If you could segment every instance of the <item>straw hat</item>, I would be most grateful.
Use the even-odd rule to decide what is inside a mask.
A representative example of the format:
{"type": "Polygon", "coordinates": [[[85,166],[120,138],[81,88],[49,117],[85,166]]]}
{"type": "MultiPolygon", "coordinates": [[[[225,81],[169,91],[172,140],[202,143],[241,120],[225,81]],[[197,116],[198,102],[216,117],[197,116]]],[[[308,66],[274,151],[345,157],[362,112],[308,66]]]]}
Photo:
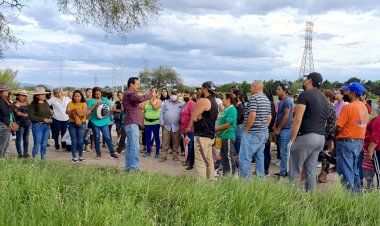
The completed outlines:
{"type": "Polygon", "coordinates": [[[17,95],[28,96],[28,92],[25,90],[21,90],[15,93],[15,95],[17,95]]]}
{"type": "Polygon", "coordinates": [[[0,91],[8,91],[9,90],[9,86],[8,88],[7,84],[0,82],[0,91]]]}
{"type": "Polygon", "coordinates": [[[35,95],[48,94],[51,92],[46,92],[44,87],[36,87],[35,92],[32,94],[35,95]]]}

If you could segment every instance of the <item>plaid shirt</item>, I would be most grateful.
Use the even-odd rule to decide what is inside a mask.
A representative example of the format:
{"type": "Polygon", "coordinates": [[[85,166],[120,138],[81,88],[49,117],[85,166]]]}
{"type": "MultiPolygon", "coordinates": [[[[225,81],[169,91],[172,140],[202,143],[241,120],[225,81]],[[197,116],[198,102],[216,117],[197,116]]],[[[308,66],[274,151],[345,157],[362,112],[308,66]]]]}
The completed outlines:
{"type": "Polygon", "coordinates": [[[328,114],[328,116],[326,124],[326,137],[334,137],[335,133],[336,125],[336,114],[334,106],[331,102],[329,105],[328,114]]]}

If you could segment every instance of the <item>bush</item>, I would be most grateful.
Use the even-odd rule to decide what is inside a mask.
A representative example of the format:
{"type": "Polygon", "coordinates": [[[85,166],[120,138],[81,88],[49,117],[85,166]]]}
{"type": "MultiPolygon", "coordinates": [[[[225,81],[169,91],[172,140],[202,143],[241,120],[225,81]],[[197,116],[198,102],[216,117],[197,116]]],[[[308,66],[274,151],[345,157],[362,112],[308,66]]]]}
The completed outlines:
{"type": "Polygon", "coordinates": [[[380,217],[380,203],[379,192],[373,192],[361,195],[350,195],[337,186],[328,192],[320,192],[304,193],[296,191],[280,182],[267,181],[263,183],[256,181],[247,182],[240,180],[229,178],[216,183],[198,181],[189,176],[172,177],[157,173],[149,173],[141,172],[128,174],[117,168],[74,165],[61,163],[26,160],[21,161],[5,159],[0,161],[0,221],[2,225],[378,225],[380,217]]]}

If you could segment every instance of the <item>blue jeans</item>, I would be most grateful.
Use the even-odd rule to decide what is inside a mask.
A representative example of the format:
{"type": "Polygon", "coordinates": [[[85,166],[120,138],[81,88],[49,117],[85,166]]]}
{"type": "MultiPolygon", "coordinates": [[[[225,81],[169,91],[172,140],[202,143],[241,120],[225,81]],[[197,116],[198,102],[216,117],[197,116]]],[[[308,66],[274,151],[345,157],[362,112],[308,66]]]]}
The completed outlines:
{"type": "Polygon", "coordinates": [[[188,153],[187,160],[190,166],[193,166],[194,164],[194,160],[195,156],[193,152],[194,136],[194,132],[191,132],[187,133],[183,133],[183,136],[186,137],[186,134],[190,140],[188,144],[188,153]]]}
{"type": "Polygon", "coordinates": [[[80,158],[82,158],[83,157],[83,153],[84,139],[86,131],[86,124],[84,123],[83,122],[81,126],[77,126],[75,123],[71,122],[70,122],[68,126],[69,132],[71,139],[71,147],[72,157],[73,159],[76,158],[76,154],[78,151],[79,157],[80,158]]]}
{"type": "Polygon", "coordinates": [[[358,162],[359,156],[362,150],[363,142],[361,141],[345,142],[347,141],[339,141],[337,144],[336,151],[337,169],[337,173],[342,177],[341,181],[342,185],[354,191],[361,191],[361,183],[359,173],[358,162]]]}
{"type": "Polygon", "coordinates": [[[120,135],[122,127],[122,122],[120,118],[116,118],[115,117],[114,122],[116,126],[116,130],[118,135],[120,135]]]}
{"type": "Polygon", "coordinates": [[[6,152],[7,154],[7,149],[9,145],[10,137],[10,133],[9,129],[7,125],[1,122],[0,123],[0,158],[6,157],[5,156],[6,152]]]}
{"type": "Polygon", "coordinates": [[[281,175],[285,175],[287,173],[288,169],[287,170],[288,156],[288,150],[287,146],[290,140],[291,140],[292,131],[291,127],[290,129],[283,129],[281,130],[279,135],[280,151],[280,160],[281,158],[280,165],[280,173],[281,175]]]}
{"type": "Polygon", "coordinates": [[[115,152],[113,146],[110,132],[109,125],[100,126],[96,126],[93,124],[92,123],[92,127],[94,135],[95,149],[97,154],[99,154],[101,153],[100,144],[100,131],[102,132],[103,138],[103,139],[107,145],[111,155],[113,155],[115,152]]]}
{"type": "Polygon", "coordinates": [[[50,126],[49,124],[41,123],[33,123],[32,125],[32,129],[34,144],[32,152],[32,156],[34,159],[37,155],[39,150],[40,150],[41,159],[43,159],[44,160],[46,155],[47,141],[49,137],[50,133],[50,126]]]}
{"type": "Polygon", "coordinates": [[[137,170],[139,167],[139,126],[136,124],[129,124],[131,125],[124,126],[124,127],[126,134],[126,141],[125,162],[125,171],[128,171],[126,172],[137,170]]]}
{"type": "Polygon", "coordinates": [[[358,164],[359,174],[361,185],[363,182],[363,168],[362,166],[364,158],[364,151],[361,151],[358,158],[358,164]]]}
{"type": "Polygon", "coordinates": [[[53,126],[54,124],[53,131],[53,138],[55,142],[55,146],[58,147],[59,145],[59,137],[60,133],[62,138],[63,137],[67,130],[68,125],[68,121],[59,121],[53,118],[53,126]]]}
{"type": "Polygon", "coordinates": [[[243,129],[242,124],[240,124],[236,126],[235,134],[236,134],[235,144],[234,145],[236,153],[239,154],[241,144],[241,140],[243,132],[243,129]]]}
{"type": "Polygon", "coordinates": [[[159,134],[160,128],[160,124],[156,124],[158,125],[144,125],[144,129],[146,141],[146,146],[148,154],[149,153],[151,152],[151,148],[152,144],[151,145],[152,134],[152,132],[155,140],[156,153],[159,153],[160,147],[160,138],[159,134]]]}
{"type": "Polygon", "coordinates": [[[18,157],[22,157],[24,156],[26,157],[28,153],[29,139],[29,137],[31,126],[20,126],[18,131],[16,133],[16,138],[15,143],[18,155],[18,157]],[[21,139],[23,142],[23,150],[22,152],[21,143],[21,139]]]}
{"type": "Polygon", "coordinates": [[[245,179],[249,179],[251,174],[251,162],[253,157],[255,157],[256,165],[256,175],[261,179],[263,179],[265,174],[264,165],[264,152],[265,144],[267,141],[269,136],[268,129],[260,132],[248,132],[250,133],[243,132],[241,142],[240,150],[239,154],[239,158],[240,176],[245,179]]]}

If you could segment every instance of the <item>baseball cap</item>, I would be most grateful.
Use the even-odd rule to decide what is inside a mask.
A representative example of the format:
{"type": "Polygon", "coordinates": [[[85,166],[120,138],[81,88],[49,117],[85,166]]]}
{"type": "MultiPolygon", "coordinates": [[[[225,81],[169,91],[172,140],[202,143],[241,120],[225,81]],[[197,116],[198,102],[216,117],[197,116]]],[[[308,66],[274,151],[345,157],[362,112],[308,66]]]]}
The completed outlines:
{"type": "Polygon", "coordinates": [[[357,82],[353,82],[351,83],[347,86],[342,86],[341,88],[344,90],[349,90],[359,95],[360,95],[364,94],[366,90],[365,90],[364,86],[363,86],[359,83],[357,82]]]}
{"type": "Polygon", "coordinates": [[[215,84],[211,81],[207,81],[203,83],[202,86],[204,88],[208,89],[211,93],[216,94],[216,88],[215,84]]]}
{"type": "Polygon", "coordinates": [[[290,87],[290,85],[286,83],[280,83],[281,88],[289,94],[291,94],[290,87]]]}
{"type": "Polygon", "coordinates": [[[323,78],[321,74],[317,72],[312,72],[308,75],[303,76],[307,78],[307,79],[311,79],[312,81],[320,86],[322,84],[323,80],[323,78]]]}

